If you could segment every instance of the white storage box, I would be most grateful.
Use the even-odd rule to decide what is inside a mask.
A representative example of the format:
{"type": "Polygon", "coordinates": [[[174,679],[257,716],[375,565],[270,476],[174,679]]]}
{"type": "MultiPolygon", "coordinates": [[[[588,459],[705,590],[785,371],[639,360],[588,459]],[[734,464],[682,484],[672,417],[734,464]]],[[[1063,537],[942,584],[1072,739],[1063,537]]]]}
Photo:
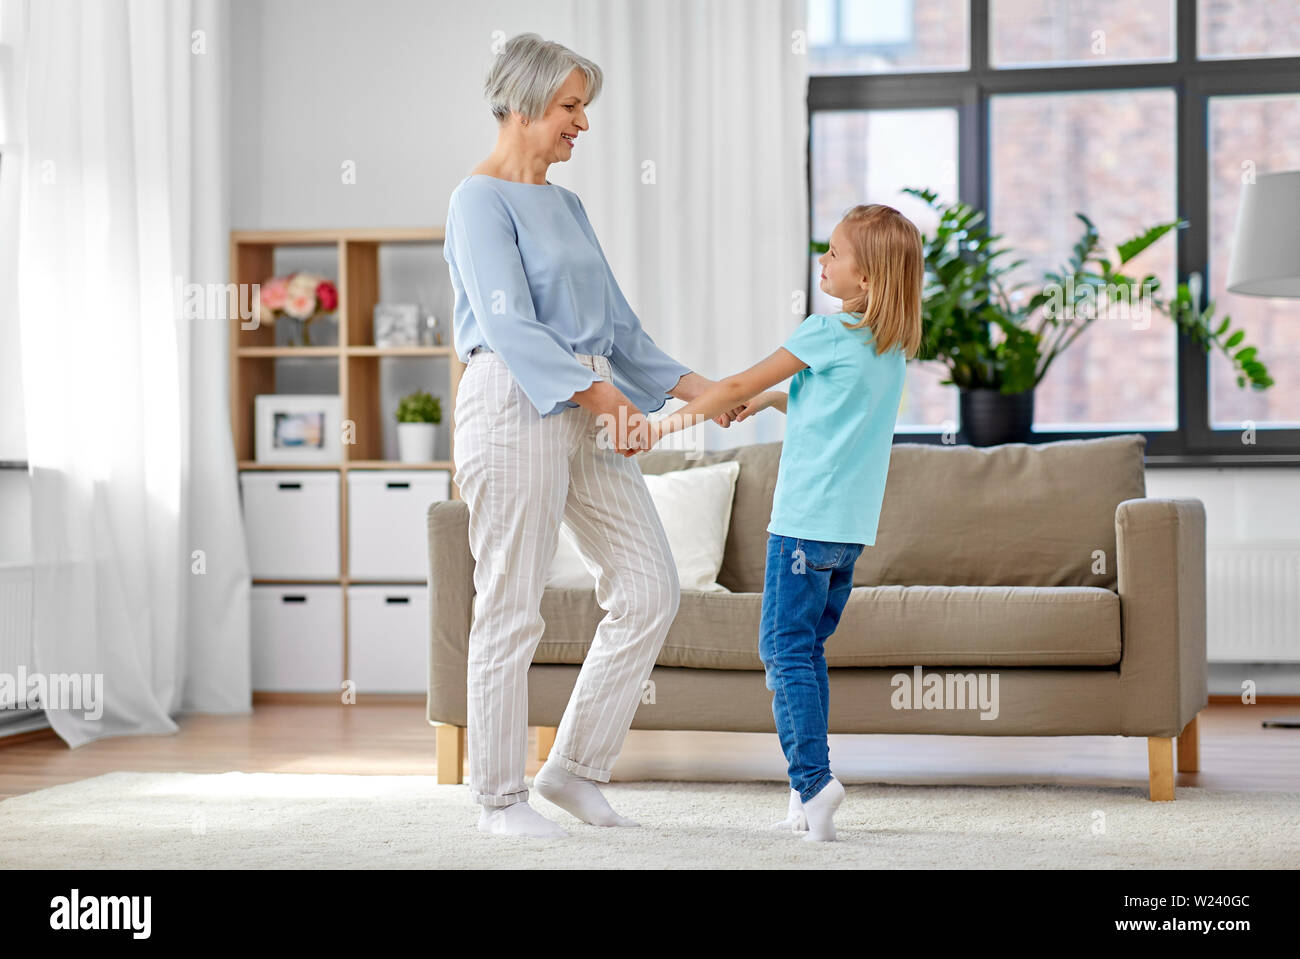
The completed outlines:
{"type": "Polygon", "coordinates": [[[252,689],[259,691],[324,691],[341,693],[344,666],[342,590],[340,586],[252,586],[251,595],[252,689]]]}
{"type": "Polygon", "coordinates": [[[348,591],[349,661],[346,678],[353,680],[359,698],[368,693],[422,693],[427,691],[428,655],[429,643],[427,586],[351,586],[348,591]]]}
{"type": "Polygon", "coordinates": [[[323,580],[338,579],[340,572],[339,473],[331,470],[319,471],[247,471],[240,474],[248,553],[252,578],[257,579],[323,580]]]}
{"type": "Polygon", "coordinates": [[[348,577],[352,580],[397,581],[426,581],[428,576],[427,513],[430,503],[448,499],[450,494],[450,473],[445,470],[399,471],[374,470],[370,471],[349,471],[348,542],[348,577]]]}

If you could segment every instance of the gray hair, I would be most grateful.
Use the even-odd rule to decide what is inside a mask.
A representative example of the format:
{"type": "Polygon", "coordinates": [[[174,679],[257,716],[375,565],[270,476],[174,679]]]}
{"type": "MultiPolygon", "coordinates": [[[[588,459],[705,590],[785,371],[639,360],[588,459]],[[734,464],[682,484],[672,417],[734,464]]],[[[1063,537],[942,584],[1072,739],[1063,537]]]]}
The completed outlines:
{"type": "Polygon", "coordinates": [[[489,70],[484,85],[484,94],[498,123],[504,122],[513,110],[531,121],[540,118],[561,86],[575,67],[585,74],[588,100],[594,100],[602,87],[602,71],[596,64],[556,42],[543,40],[537,33],[523,33],[509,39],[489,70]]]}

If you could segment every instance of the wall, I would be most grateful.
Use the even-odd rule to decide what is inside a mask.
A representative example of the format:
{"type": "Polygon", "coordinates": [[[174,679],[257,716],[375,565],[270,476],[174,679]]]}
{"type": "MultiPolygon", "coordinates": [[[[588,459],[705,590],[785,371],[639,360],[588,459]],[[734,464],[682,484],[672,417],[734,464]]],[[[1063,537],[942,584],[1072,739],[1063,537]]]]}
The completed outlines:
{"type": "MultiPolygon", "coordinates": [[[[1300,468],[1210,468],[1202,469],[1148,467],[1146,474],[1147,495],[1154,497],[1195,497],[1206,505],[1206,545],[1237,543],[1288,545],[1300,550],[1300,509],[1296,508],[1297,493],[1300,489],[1300,468]]],[[[1240,695],[1242,680],[1253,679],[1259,695],[1300,695],[1300,666],[1292,664],[1212,664],[1209,676],[1210,694],[1240,695]]],[[[1300,646],[1300,626],[1294,623],[1294,642],[1300,646]]]]}
{"type": "MultiPolygon", "coordinates": [[[[565,43],[548,29],[548,13],[558,4],[529,2],[430,3],[419,0],[276,0],[237,0],[233,8],[234,60],[232,159],[233,228],[330,227],[343,225],[406,226],[444,222],[449,193],[495,143],[495,124],[481,95],[483,76],[490,62],[493,30],[508,36],[532,30],[565,43]],[[342,183],[342,163],[355,163],[356,183],[342,183]]],[[[550,179],[567,186],[562,169],[550,179]]]]}

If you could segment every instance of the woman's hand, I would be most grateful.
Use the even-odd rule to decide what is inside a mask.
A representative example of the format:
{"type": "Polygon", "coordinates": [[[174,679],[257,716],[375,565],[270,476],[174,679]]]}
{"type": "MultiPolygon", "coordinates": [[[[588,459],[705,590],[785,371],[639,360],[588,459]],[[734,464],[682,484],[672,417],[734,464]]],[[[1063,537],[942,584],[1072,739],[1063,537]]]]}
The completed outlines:
{"type": "Polygon", "coordinates": [[[611,440],[616,452],[627,457],[649,449],[650,445],[648,441],[650,421],[640,411],[634,411],[625,419],[626,431],[622,437],[612,436],[611,440]]]}
{"type": "Polygon", "coordinates": [[[625,447],[618,450],[622,455],[631,456],[641,452],[648,452],[666,435],[673,431],[664,420],[651,421],[646,419],[635,429],[629,430],[625,447]]]}

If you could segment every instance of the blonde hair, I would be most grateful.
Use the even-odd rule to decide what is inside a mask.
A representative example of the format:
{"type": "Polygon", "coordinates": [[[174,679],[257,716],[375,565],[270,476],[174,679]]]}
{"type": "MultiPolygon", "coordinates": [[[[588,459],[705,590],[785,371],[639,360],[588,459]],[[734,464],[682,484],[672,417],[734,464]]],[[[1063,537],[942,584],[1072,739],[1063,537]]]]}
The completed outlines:
{"type": "Polygon", "coordinates": [[[916,226],[895,208],[882,204],[855,205],[841,221],[850,237],[849,247],[856,269],[866,277],[869,289],[858,297],[844,300],[843,311],[862,314],[862,321],[844,326],[850,329],[868,327],[873,331],[877,354],[884,354],[898,344],[908,359],[916,356],[922,340],[922,297],[925,265],[922,238],[916,226]]]}

